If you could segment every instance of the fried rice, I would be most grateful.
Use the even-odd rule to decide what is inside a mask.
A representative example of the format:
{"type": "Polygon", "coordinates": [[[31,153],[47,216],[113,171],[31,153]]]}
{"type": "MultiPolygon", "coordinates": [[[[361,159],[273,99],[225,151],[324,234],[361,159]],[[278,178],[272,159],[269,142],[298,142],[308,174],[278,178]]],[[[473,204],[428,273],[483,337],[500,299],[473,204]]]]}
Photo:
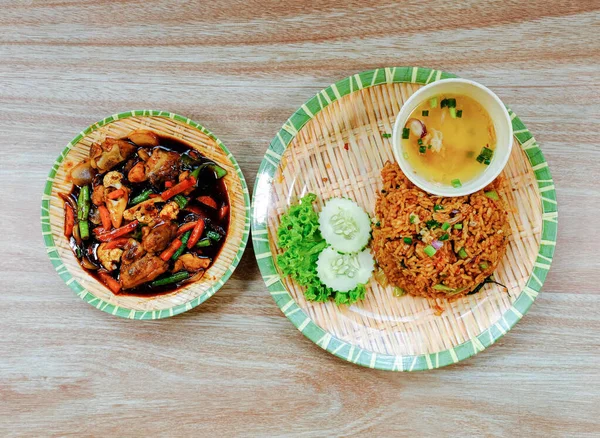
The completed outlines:
{"type": "Polygon", "coordinates": [[[428,194],[409,181],[396,163],[386,163],[381,172],[383,187],[376,202],[376,222],[373,226],[373,237],[372,248],[379,266],[384,272],[388,282],[409,294],[429,298],[442,298],[453,300],[470,293],[493,273],[505,253],[511,231],[508,221],[508,215],[503,202],[497,195],[501,183],[498,179],[484,189],[468,196],[454,197],[441,197],[428,194]],[[432,256],[427,254],[437,247],[440,247],[432,256]]]}

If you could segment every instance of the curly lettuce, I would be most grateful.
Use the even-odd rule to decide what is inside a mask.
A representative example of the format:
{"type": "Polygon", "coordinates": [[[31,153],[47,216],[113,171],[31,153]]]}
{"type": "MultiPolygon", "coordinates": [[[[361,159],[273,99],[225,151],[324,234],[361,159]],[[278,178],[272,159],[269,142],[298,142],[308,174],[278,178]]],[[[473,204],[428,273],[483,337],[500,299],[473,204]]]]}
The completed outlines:
{"type": "Polygon", "coordinates": [[[302,198],[298,204],[292,205],[286,213],[282,216],[280,225],[277,232],[278,246],[284,250],[277,258],[277,263],[282,273],[289,276],[299,284],[305,288],[305,296],[308,301],[324,302],[332,298],[337,304],[351,304],[364,299],[366,290],[365,285],[360,283],[355,289],[345,292],[338,292],[326,286],[319,280],[316,269],[318,257],[321,251],[328,246],[319,229],[318,215],[311,204],[316,200],[316,194],[309,193],[302,198]]]}

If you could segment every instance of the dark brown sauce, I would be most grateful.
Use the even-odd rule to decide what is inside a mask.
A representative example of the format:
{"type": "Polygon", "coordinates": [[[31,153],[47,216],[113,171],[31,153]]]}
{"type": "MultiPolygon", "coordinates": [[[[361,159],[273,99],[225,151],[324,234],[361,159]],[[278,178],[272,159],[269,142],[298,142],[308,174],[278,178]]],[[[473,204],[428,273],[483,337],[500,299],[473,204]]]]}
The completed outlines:
{"type": "MultiPolygon", "coordinates": [[[[212,241],[210,246],[201,248],[195,247],[185,251],[201,257],[210,258],[211,262],[210,268],[218,256],[226,240],[230,218],[230,205],[228,191],[223,179],[217,179],[215,173],[207,169],[200,173],[196,187],[193,192],[186,196],[189,202],[179,213],[175,222],[180,226],[188,222],[204,218],[205,228],[201,239],[205,238],[209,230],[220,235],[219,242],[212,241]],[[200,196],[209,196],[216,201],[217,209],[205,206],[196,199],[200,196]],[[227,213],[221,220],[219,216],[219,209],[222,205],[227,207],[227,213]]],[[[101,242],[97,241],[94,237],[93,228],[100,226],[90,222],[90,238],[78,244],[74,237],[70,237],[69,243],[82,268],[104,285],[96,269],[90,269],[85,266],[87,263],[101,269],[102,265],[97,255],[97,249],[101,242]],[[78,250],[83,257],[78,257],[78,250]]],[[[155,147],[192,157],[194,162],[188,165],[184,164],[182,171],[187,170],[191,171],[203,163],[214,163],[186,143],[172,138],[159,136],[160,144],[155,147]]],[[[128,170],[141,160],[136,152],[131,158],[108,170],[124,173],[123,183],[130,189],[129,201],[148,189],[152,189],[156,194],[160,194],[166,188],[153,186],[150,182],[134,183],[128,181],[127,176],[128,170]]],[[[155,287],[149,286],[149,282],[132,289],[121,289],[120,294],[146,297],[171,293],[197,279],[195,274],[190,272],[190,278],[178,283],[155,287]]],[[[76,202],[81,188],[74,185],[70,193],[64,194],[76,202]]],[[[174,260],[169,260],[169,270],[152,281],[171,276],[174,264],[174,260]]],[[[92,189],[102,183],[103,176],[109,171],[96,175],[92,183],[92,189]]],[[[117,269],[110,273],[112,277],[118,280],[120,262],[117,269]]],[[[144,149],[151,155],[153,148],[144,148],[135,146],[139,149],[144,149]]],[[[91,204],[90,216],[97,207],[91,204]]],[[[123,237],[136,236],[135,233],[123,237]]]]}

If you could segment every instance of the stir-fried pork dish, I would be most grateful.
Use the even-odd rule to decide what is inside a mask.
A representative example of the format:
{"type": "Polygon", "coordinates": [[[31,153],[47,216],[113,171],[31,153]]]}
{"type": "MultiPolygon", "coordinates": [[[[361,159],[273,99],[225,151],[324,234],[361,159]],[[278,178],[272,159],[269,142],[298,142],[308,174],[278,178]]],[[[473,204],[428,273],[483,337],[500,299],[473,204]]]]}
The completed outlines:
{"type": "Polygon", "coordinates": [[[70,193],[60,195],[64,201],[65,219],[65,234],[81,266],[103,283],[114,293],[145,295],[170,292],[184,283],[199,279],[215,260],[225,240],[229,222],[229,200],[223,179],[227,171],[184,143],[172,138],[162,137],[148,130],[136,130],[123,139],[107,138],[101,143],[92,145],[88,158],[74,165],[69,172],[74,187],[70,193]]]}

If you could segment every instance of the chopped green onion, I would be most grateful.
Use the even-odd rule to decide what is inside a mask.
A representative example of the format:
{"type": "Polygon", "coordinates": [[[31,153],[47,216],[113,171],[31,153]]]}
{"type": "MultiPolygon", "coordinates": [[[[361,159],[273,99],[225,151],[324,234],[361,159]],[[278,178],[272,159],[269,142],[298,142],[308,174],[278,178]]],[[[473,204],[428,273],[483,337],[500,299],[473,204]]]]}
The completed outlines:
{"type": "Polygon", "coordinates": [[[479,267],[483,270],[489,269],[488,268],[489,266],[487,262],[483,262],[479,264],[479,267]]]}
{"type": "Polygon", "coordinates": [[[444,209],[445,208],[441,205],[437,204],[435,204],[433,208],[433,211],[436,212],[444,209]]]}
{"type": "Polygon", "coordinates": [[[453,179],[451,182],[451,183],[454,188],[458,188],[462,187],[462,183],[461,183],[460,179],[453,179]]]}
{"type": "Polygon", "coordinates": [[[396,287],[393,288],[393,295],[397,297],[400,297],[406,294],[406,292],[401,288],[396,286],[396,287]]]}
{"type": "Polygon", "coordinates": [[[424,253],[430,257],[433,257],[437,251],[436,250],[433,246],[429,245],[425,247],[423,251],[426,252],[424,253]]]}
{"type": "Polygon", "coordinates": [[[463,227],[462,223],[458,223],[454,225],[454,229],[461,230],[463,227]]]}
{"type": "Polygon", "coordinates": [[[430,108],[434,108],[437,107],[438,102],[438,98],[436,97],[434,97],[429,100],[429,102],[430,108]]]}
{"type": "Polygon", "coordinates": [[[483,147],[480,153],[480,157],[481,156],[485,159],[491,159],[493,155],[493,150],[487,147],[483,147]]]}
{"type": "Polygon", "coordinates": [[[445,231],[449,229],[451,225],[447,222],[444,222],[441,227],[443,231],[444,230],[445,231]]]}
{"type": "Polygon", "coordinates": [[[189,278],[190,274],[186,271],[182,271],[167,277],[157,280],[151,282],[150,285],[152,287],[156,287],[179,282],[188,278],[189,278]]]}
{"type": "Polygon", "coordinates": [[[484,162],[485,165],[489,165],[491,164],[491,160],[489,159],[485,159],[484,162]]]}
{"type": "Polygon", "coordinates": [[[456,118],[456,109],[454,107],[450,107],[449,110],[450,115],[452,118],[456,118]]]}
{"type": "Polygon", "coordinates": [[[412,242],[412,238],[408,237],[404,237],[403,239],[404,243],[409,244],[413,243],[412,242]]]}
{"type": "Polygon", "coordinates": [[[427,149],[431,149],[432,147],[432,146],[430,143],[427,147],[427,149]]]}
{"type": "Polygon", "coordinates": [[[375,223],[376,228],[377,227],[380,227],[381,225],[381,224],[379,221],[375,223]]]}
{"type": "Polygon", "coordinates": [[[468,257],[468,255],[464,248],[460,248],[458,252],[459,257],[463,259],[469,258],[468,257]]]}
{"type": "Polygon", "coordinates": [[[499,200],[499,196],[497,192],[494,190],[486,192],[483,194],[490,199],[498,201],[499,200]]]}
{"type": "Polygon", "coordinates": [[[421,145],[420,147],[419,145],[419,153],[423,154],[426,153],[427,148],[425,146],[421,145]]]}
{"type": "Polygon", "coordinates": [[[484,162],[485,158],[481,155],[480,155],[476,158],[477,162],[482,163],[484,162]]]}
{"type": "Polygon", "coordinates": [[[449,239],[449,235],[450,234],[446,233],[445,234],[439,237],[438,240],[441,241],[445,241],[449,239]]]}
{"type": "Polygon", "coordinates": [[[433,286],[434,291],[435,290],[449,292],[453,292],[456,290],[453,288],[451,288],[442,284],[437,284],[433,286]]]}
{"type": "Polygon", "coordinates": [[[388,133],[383,133],[382,136],[384,138],[391,138],[392,136],[392,134],[388,133]]]}
{"type": "Polygon", "coordinates": [[[429,115],[429,111],[427,110],[423,110],[422,112],[422,116],[426,117],[427,116],[429,115]]]}
{"type": "Polygon", "coordinates": [[[448,99],[443,99],[441,102],[440,108],[443,108],[448,106],[448,99]]]}
{"type": "Polygon", "coordinates": [[[454,98],[449,98],[447,104],[449,109],[457,107],[456,106],[456,99],[454,98]]]}
{"type": "Polygon", "coordinates": [[[402,135],[402,139],[408,139],[410,135],[410,129],[408,128],[403,128],[402,135]]]}
{"type": "Polygon", "coordinates": [[[221,235],[218,233],[214,231],[208,231],[206,234],[207,237],[211,240],[217,242],[221,240],[221,235]]]}
{"type": "Polygon", "coordinates": [[[83,255],[82,252],[81,248],[78,246],[76,246],[75,249],[76,257],[79,259],[81,259],[83,255]]]}
{"type": "Polygon", "coordinates": [[[432,220],[426,221],[425,225],[430,229],[432,229],[440,226],[440,223],[437,221],[433,219],[432,220]]]}
{"type": "Polygon", "coordinates": [[[410,224],[415,224],[417,220],[418,216],[414,214],[412,214],[409,216],[409,220],[410,224]]]}
{"type": "Polygon", "coordinates": [[[178,205],[180,209],[182,209],[187,205],[188,201],[183,195],[179,194],[173,198],[174,200],[178,205]]]}
{"type": "Polygon", "coordinates": [[[456,113],[456,117],[458,118],[462,118],[462,112],[464,111],[460,110],[457,110],[456,113]]]}
{"type": "Polygon", "coordinates": [[[182,254],[186,248],[186,245],[188,241],[192,231],[191,230],[185,233],[184,233],[182,237],[181,238],[181,245],[176,251],[171,258],[173,260],[177,260],[182,254]]]}
{"type": "Polygon", "coordinates": [[[207,247],[211,246],[211,240],[208,238],[203,238],[197,242],[195,246],[198,247],[207,247]]]}
{"type": "Polygon", "coordinates": [[[417,143],[419,146],[423,145],[423,141],[420,137],[417,142],[417,143]]]}

